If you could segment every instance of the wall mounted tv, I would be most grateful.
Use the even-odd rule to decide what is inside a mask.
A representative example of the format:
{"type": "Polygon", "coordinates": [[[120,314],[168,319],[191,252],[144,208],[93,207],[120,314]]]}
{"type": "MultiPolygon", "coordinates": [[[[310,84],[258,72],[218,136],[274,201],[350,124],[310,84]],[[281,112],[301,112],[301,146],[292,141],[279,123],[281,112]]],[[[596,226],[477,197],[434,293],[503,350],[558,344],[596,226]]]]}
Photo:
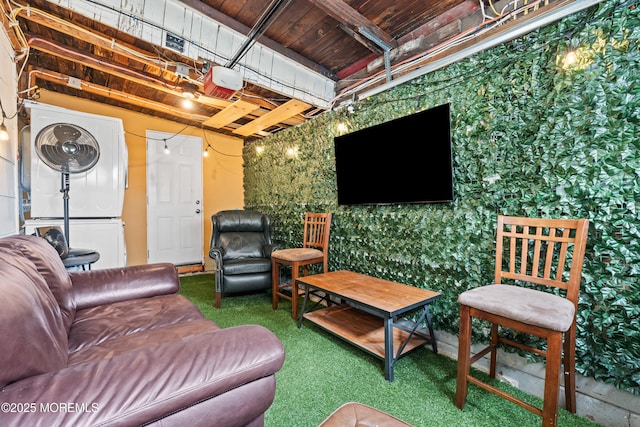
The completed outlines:
{"type": "Polygon", "coordinates": [[[334,138],[338,203],[340,205],[431,203],[449,202],[453,200],[453,187],[450,121],[450,104],[445,104],[334,138]]]}

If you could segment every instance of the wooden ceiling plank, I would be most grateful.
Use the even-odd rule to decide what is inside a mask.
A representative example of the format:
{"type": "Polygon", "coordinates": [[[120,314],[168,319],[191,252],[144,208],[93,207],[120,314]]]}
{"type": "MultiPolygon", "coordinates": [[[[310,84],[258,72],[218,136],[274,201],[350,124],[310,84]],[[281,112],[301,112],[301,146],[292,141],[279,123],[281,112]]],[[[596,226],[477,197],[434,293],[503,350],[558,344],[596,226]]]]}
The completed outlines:
{"type": "Polygon", "coordinates": [[[273,110],[233,131],[235,133],[245,136],[256,134],[275,124],[292,117],[302,112],[311,107],[311,105],[295,99],[292,99],[273,110]]]}
{"type": "MultiPolygon", "coordinates": [[[[290,59],[295,62],[299,63],[312,70],[324,76],[336,80],[335,75],[329,70],[321,65],[274,41],[267,37],[263,34],[258,37],[256,41],[265,46],[290,59]]],[[[180,0],[180,2],[194,9],[198,12],[246,36],[251,30],[251,28],[224,14],[200,0],[180,0]]]]}
{"type": "Polygon", "coordinates": [[[217,128],[221,128],[250,113],[261,107],[258,106],[258,105],[241,100],[238,100],[208,119],[204,121],[203,125],[217,128]]]}

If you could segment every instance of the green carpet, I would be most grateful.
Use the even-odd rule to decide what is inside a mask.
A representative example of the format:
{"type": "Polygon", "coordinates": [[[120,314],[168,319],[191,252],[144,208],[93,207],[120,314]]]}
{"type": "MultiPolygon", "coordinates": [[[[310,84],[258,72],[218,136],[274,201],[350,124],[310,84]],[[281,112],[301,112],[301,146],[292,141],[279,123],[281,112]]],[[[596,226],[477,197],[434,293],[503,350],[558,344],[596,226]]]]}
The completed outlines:
{"type": "MultiPolygon", "coordinates": [[[[401,359],[395,365],[395,381],[389,382],[384,379],[383,362],[308,323],[299,329],[292,319],[290,302],[281,300],[279,309],[275,312],[271,307],[270,293],[224,297],[221,309],[214,309],[213,275],[208,274],[181,277],[181,293],[190,299],[203,311],[204,315],[222,327],[230,327],[242,324],[260,324],[274,332],[284,345],[286,356],[283,368],[276,375],[276,394],[274,402],[265,415],[265,426],[270,427],[294,427],[317,426],[336,408],[349,401],[361,402],[389,413],[415,426],[477,427],[514,426],[540,426],[540,418],[509,402],[470,384],[467,402],[463,411],[458,410],[454,404],[456,381],[456,361],[444,356],[434,355],[429,348],[420,349],[401,359]]],[[[558,426],[596,426],[597,424],[560,409],[558,426]]],[[[541,401],[499,382],[501,387],[540,407],[541,401]]]]}

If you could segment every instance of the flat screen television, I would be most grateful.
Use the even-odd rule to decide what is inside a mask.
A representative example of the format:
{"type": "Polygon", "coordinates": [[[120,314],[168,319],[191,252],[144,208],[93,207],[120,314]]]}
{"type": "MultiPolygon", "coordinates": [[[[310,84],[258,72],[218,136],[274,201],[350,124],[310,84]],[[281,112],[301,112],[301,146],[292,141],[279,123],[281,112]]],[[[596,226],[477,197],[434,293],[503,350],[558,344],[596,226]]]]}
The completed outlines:
{"type": "Polygon", "coordinates": [[[431,203],[449,202],[453,200],[453,179],[450,122],[450,107],[448,103],[416,113],[346,134],[334,138],[338,205],[347,205],[431,203]]]}

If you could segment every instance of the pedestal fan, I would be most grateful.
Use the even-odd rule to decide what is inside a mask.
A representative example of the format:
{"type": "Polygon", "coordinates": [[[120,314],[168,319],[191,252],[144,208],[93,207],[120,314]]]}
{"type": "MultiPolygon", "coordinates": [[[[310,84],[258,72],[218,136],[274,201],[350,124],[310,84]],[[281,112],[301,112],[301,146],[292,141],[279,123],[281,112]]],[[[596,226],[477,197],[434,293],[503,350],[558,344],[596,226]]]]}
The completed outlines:
{"type": "Polygon", "coordinates": [[[50,168],[61,173],[61,193],[63,193],[64,219],[64,233],[66,237],[67,245],[71,246],[69,236],[69,174],[76,174],[91,170],[99,160],[100,154],[100,147],[94,136],[83,128],[73,124],[65,123],[54,123],[43,128],[35,138],[35,147],[38,157],[50,168]]]}

